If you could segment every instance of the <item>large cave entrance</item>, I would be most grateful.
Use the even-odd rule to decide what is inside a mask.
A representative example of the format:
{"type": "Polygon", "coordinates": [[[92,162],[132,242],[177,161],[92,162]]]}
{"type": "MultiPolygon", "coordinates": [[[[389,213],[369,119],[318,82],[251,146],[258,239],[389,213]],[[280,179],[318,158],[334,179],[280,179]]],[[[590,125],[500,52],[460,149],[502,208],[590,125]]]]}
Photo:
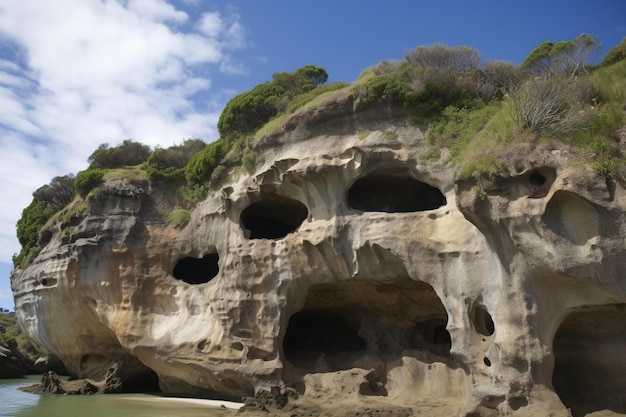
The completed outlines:
{"type": "Polygon", "coordinates": [[[434,360],[449,356],[451,340],[446,328],[447,314],[443,305],[432,287],[426,283],[414,281],[407,277],[386,282],[363,280],[317,285],[310,288],[303,309],[291,316],[283,342],[284,358],[293,366],[305,372],[327,372],[371,365],[373,359],[381,361],[398,356],[408,349],[423,351],[434,360]],[[369,365],[361,365],[367,356],[369,365]]]}
{"type": "Polygon", "coordinates": [[[575,311],[568,315],[559,328],[555,336],[553,346],[555,365],[552,382],[555,390],[566,407],[571,408],[573,417],[583,416],[594,411],[609,410],[619,413],[626,413],[626,335],[626,303],[609,305],[588,307],[575,311]]]}
{"type": "Polygon", "coordinates": [[[252,204],[242,211],[240,218],[241,224],[245,231],[246,236],[250,239],[280,239],[297,230],[302,223],[308,217],[308,210],[306,206],[299,201],[274,194],[263,195],[261,200],[252,204]]]}
{"type": "Polygon", "coordinates": [[[366,212],[412,212],[434,210],[446,204],[446,198],[439,189],[416,179],[410,172],[407,167],[397,166],[377,169],[354,182],[348,192],[348,203],[351,208],[366,212]]]}

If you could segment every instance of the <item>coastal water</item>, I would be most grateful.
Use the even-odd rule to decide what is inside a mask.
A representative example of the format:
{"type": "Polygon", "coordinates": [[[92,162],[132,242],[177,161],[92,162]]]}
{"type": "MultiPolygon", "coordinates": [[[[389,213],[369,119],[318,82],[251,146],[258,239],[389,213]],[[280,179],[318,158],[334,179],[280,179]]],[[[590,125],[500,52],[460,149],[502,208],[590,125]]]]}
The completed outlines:
{"type": "Polygon", "coordinates": [[[39,382],[40,377],[36,376],[20,379],[0,380],[0,417],[151,417],[225,417],[236,416],[236,410],[219,408],[209,405],[209,401],[165,398],[159,396],[146,394],[114,394],[85,396],[43,395],[28,393],[19,390],[19,386],[27,386],[39,382]]]}

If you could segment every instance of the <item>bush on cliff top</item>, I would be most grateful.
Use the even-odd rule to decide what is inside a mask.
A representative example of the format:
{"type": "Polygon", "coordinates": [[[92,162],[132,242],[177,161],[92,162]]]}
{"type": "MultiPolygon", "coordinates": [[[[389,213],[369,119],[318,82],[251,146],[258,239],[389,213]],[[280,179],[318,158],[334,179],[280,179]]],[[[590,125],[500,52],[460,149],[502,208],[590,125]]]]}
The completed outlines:
{"type": "Polygon", "coordinates": [[[13,263],[16,268],[22,268],[28,265],[40,251],[39,236],[40,230],[48,221],[53,216],[71,202],[74,197],[73,185],[75,176],[71,175],[59,176],[53,178],[50,184],[42,186],[33,193],[33,199],[29,205],[23,209],[22,214],[16,225],[16,234],[21,247],[20,253],[13,255],[13,263]]]}
{"type": "Polygon", "coordinates": [[[323,68],[310,65],[298,69],[293,73],[282,72],[273,74],[273,80],[255,86],[252,90],[237,95],[227,103],[221,114],[217,124],[218,130],[222,138],[234,135],[248,134],[255,131],[276,115],[286,110],[298,95],[305,94],[327,81],[328,75],[323,68]]]}
{"type": "Polygon", "coordinates": [[[185,167],[195,154],[199,152],[207,146],[205,142],[200,139],[190,139],[183,141],[182,145],[175,145],[168,148],[158,148],[148,156],[146,164],[147,175],[150,180],[166,180],[176,182],[184,182],[185,178],[185,167]]]}
{"type": "Polygon", "coordinates": [[[90,164],[89,168],[113,168],[137,165],[146,161],[151,152],[150,146],[129,140],[125,140],[119,146],[111,147],[107,144],[102,144],[89,156],[88,161],[90,164]]]}

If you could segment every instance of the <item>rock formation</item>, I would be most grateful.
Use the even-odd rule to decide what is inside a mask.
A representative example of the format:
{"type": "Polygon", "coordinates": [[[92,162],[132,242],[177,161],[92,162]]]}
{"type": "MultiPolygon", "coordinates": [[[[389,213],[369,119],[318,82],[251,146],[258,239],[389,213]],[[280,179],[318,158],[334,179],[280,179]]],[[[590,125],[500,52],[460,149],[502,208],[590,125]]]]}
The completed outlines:
{"type": "Polygon", "coordinates": [[[47,244],[28,269],[16,271],[11,278],[19,321],[29,336],[61,359],[77,377],[102,379],[112,364],[120,363],[119,378],[140,385],[155,375],[164,394],[232,399],[281,393],[272,410],[301,408],[313,414],[348,415],[356,409],[370,410],[361,415],[410,415],[417,410],[440,410],[440,415],[517,415],[568,416],[568,407],[576,415],[604,409],[625,413],[626,285],[622,275],[626,269],[626,193],[623,186],[572,163],[568,149],[536,145],[517,145],[501,157],[508,163],[500,175],[478,177],[478,183],[461,180],[456,167],[445,163],[446,149],[438,161],[423,160],[424,134],[399,107],[363,106],[350,97],[294,116],[278,131],[254,145],[262,161],[252,175],[244,175],[209,196],[193,210],[190,223],[180,231],[166,223],[159,212],[156,187],[110,178],[84,214],[65,225],[51,225],[44,235],[47,244]]]}

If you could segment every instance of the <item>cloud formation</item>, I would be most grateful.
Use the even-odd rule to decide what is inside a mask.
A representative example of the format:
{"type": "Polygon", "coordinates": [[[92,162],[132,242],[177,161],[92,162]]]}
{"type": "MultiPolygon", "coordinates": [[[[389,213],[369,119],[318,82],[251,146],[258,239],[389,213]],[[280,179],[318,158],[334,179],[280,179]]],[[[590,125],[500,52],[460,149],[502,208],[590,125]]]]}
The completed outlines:
{"type": "Polygon", "coordinates": [[[0,202],[0,262],[10,262],[12,254],[20,250],[15,235],[15,224],[25,206],[30,202],[32,192],[55,176],[73,173],[85,168],[87,157],[102,143],[116,144],[129,137],[150,145],[168,146],[185,138],[199,137],[209,142],[217,137],[216,122],[226,98],[225,92],[215,90],[210,79],[220,73],[246,73],[246,68],[232,57],[232,52],[246,46],[244,32],[237,15],[227,15],[214,11],[200,14],[193,18],[166,0],[21,0],[0,2],[0,154],[4,156],[0,169],[0,185],[4,195],[0,202]]]}

